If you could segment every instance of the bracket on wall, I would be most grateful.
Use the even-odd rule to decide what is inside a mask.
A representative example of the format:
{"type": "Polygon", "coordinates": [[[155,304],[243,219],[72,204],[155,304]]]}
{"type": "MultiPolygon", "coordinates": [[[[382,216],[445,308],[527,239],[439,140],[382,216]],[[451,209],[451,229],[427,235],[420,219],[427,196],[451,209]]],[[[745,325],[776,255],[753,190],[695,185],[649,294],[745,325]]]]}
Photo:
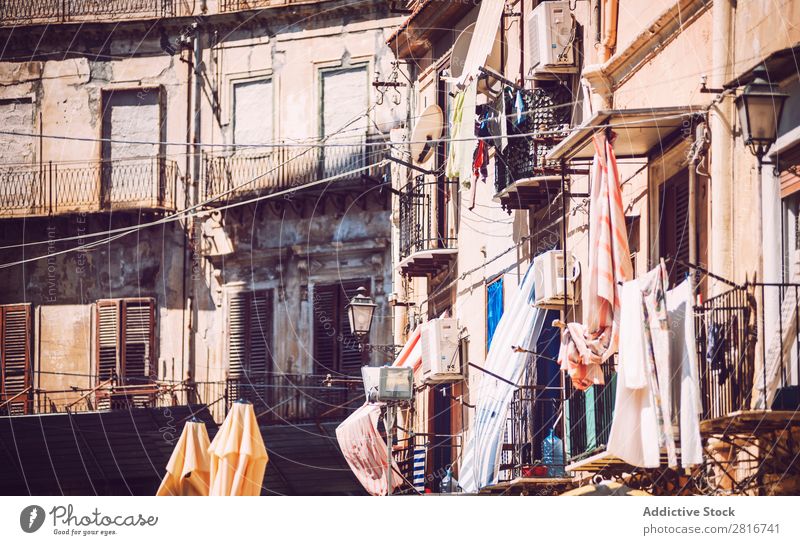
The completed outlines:
{"type": "Polygon", "coordinates": [[[389,160],[416,171],[429,175],[436,175],[437,172],[426,169],[424,169],[406,161],[392,156],[388,156],[389,160]]]}

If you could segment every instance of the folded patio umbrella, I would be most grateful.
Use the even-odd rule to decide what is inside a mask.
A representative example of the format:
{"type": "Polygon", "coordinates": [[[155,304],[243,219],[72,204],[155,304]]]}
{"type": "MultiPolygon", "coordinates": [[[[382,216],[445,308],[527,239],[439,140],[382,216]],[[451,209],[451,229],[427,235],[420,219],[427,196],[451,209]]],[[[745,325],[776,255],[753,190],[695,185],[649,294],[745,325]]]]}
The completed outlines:
{"type": "Polygon", "coordinates": [[[252,404],[240,401],[233,404],[231,409],[208,449],[210,457],[210,485],[209,496],[260,496],[263,479],[268,461],[268,456],[255,415],[252,404]]]}
{"type": "Polygon", "coordinates": [[[188,421],[185,426],[166,467],[167,472],[156,494],[158,496],[207,496],[209,492],[209,473],[210,463],[208,450],[210,442],[205,424],[200,421],[188,421]]]}

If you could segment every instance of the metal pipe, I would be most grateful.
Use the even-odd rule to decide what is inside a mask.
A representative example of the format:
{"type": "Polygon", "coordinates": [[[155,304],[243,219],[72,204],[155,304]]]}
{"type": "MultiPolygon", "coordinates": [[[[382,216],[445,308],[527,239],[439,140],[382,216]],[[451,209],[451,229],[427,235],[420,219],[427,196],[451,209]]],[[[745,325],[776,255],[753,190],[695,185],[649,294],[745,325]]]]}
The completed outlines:
{"type": "MultiPolygon", "coordinates": [[[[731,97],[725,96],[711,112],[710,119],[712,163],[710,167],[711,179],[711,222],[715,228],[710,230],[710,268],[723,277],[733,278],[732,263],[732,215],[731,211],[732,199],[732,154],[733,136],[732,131],[734,115],[731,97]]],[[[712,61],[711,86],[721,88],[730,78],[732,5],[731,0],[717,0],[712,5],[712,61]]],[[[721,292],[722,287],[711,285],[709,295],[721,292]]]]}

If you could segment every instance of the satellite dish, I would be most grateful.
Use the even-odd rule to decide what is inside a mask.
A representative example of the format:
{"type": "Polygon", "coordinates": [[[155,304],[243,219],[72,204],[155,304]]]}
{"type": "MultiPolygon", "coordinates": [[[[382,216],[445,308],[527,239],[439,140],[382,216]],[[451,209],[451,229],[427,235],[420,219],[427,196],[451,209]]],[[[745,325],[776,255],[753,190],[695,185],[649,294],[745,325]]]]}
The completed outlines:
{"type": "MultiPolygon", "coordinates": [[[[467,56],[475,27],[475,22],[465,28],[458,36],[452,48],[450,64],[450,77],[454,79],[460,78],[463,73],[467,56]]],[[[498,31],[495,36],[493,47],[483,66],[499,73],[501,72],[501,58],[502,44],[498,26],[498,31]]],[[[499,81],[493,78],[482,78],[478,84],[478,91],[484,93],[498,93],[501,87],[499,81]]]]}
{"type": "Polygon", "coordinates": [[[443,135],[443,123],[444,119],[442,109],[437,105],[431,105],[426,108],[418,119],[411,136],[411,150],[412,160],[418,163],[425,163],[432,153],[434,148],[433,141],[438,140],[443,135]]]}

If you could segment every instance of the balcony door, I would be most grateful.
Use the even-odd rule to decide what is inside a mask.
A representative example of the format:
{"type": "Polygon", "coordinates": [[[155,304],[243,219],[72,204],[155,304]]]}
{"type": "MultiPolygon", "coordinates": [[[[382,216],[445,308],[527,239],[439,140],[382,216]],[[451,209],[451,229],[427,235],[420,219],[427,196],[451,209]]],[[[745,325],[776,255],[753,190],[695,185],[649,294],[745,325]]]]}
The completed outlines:
{"type": "Polygon", "coordinates": [[[273,406],[281,407],[281,400],[276,398],[274,374],[273,329],[273,299],[271,290],[246,290],[230,293],[227,301],[226,344],[228,383],[227,393],[229,404],[241,398],[253,403],[257,415],[273,418],[279,415],[273,412],[273,406]]]}
{"type": "Polygon", "coordinates": [[[330,146],[324,148],[320,157],[319,177],[324,178],[366,166],[365,153],[365,144],[368,126],[367,110],[369,106],[369,81],[366,65],[344,68],[321,70],[321,104],[320,121],[321,135],[330,146]]]}
{"type": "Polygon", "coordinates": [[[165,139],[164,119],[159,88],[142,88],[138,89],[112,90],[103,92],[103,130],[102,159],[100,171],[100,197],[103,208],[120,205],[139,206],[156,206],[163,201],[165,190],[165,179],[162,143],[165,139]]]}

